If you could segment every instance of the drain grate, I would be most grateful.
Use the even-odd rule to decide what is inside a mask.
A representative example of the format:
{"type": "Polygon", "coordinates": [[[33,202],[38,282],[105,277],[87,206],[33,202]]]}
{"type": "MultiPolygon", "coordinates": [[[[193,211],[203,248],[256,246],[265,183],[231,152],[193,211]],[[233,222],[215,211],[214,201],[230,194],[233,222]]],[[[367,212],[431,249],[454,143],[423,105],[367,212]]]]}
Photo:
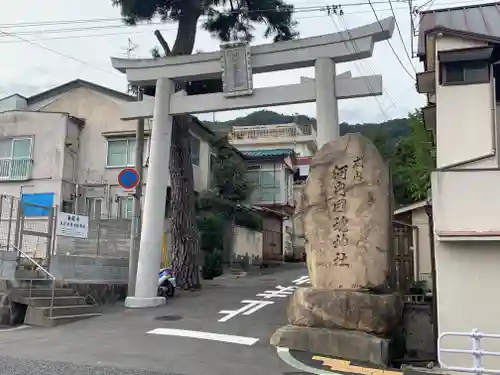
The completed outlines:
{"type": "Polygon", "coordinates": [[[155,320],[164,321],[177,321],[182,319],[182,316],[176,315],[167,315],[165,316],[161,316],[155,317],[155,320]]]}

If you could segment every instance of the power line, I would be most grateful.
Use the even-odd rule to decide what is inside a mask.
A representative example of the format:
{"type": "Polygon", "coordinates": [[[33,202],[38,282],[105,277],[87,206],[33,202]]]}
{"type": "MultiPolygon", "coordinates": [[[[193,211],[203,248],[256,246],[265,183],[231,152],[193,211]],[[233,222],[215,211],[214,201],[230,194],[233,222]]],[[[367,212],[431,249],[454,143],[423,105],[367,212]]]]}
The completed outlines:
{"type": "MultiPolygon", "coordinates": [[[[1,29],[35,27],[58,26],[57,25],[94,23],[117,22],[123,22],[123,18],[113,17],[115,18],[100,18],[69,20],[55,20],[35,22],[5,23],[0,25],[1,29]]],[[[320,11],[325,8],[325,4],[319,4],[317,5],[303,6],[294,8],[294,13],[308,12],[315,11],[320,11]]],[[[358,1],[360,2],[353,3],[337,4],[343,8],[350,7],[356,7],[370,5],[370,2],[366,1],[358,1]]],[[[472,4],[478,2],[474,0],[463,0],[461,1],[456,1],[442,2],[442,4],[472,4]]],[[[249,10],[248,12],[276,11],[276,8],[271,8],[267,9],[263,9],[249,10]]],[[[387,3],[383,0],[372,1],[371,4],[376,5],[386,5],[387,3]]],[[[139,24],[142,25],[164,23],[166,22],[146,22],[139,24]]],[[[437,0],[429,0],[419,7],[421,8],[432,2],[437,0]]],[[[119,25],[125,27],[130,27],[127,25],[119,25]]],[[[351,14],[358,13],[359,12],[354,12],[351,14]]],[[[233,11],[236,13],[239,11],[233,11]]]]}
{"type": "Polygon", "coordinates": [[[119,73],[114,71],[105,69],[101,67],[94,65],[82,60],[80,60],[70,55],[68,55],[35,42],[18,36],[15,34],[7,32],[0,30],[0,34],[3,34],[20,40],[24,42],[45,50],[55,54],[72,60],[76,62],[90,67],[94,69],[97,69],[108,74],[118,75],[119,73]]]}
{"type": "MultiPolygon", "coordinates": [[[[357,61],[353,61],[353,63],[360,76],[363,77],[371,93],[374,93],[374,90],[367,78],[363,75],[357,61]]],[[[374,98],[383,116],[388,120],[389,118],[386,112],[382,106],[377,96],[372,97],[374,98]]],[[[348,34],[350,40],[352,41],[354,49],[358,52],[359,52],[359,48],[358,47],[355,39],[353,39],[348,28],[346,27],[345,26],[345,30],[348,34]]],[[[338,32],[341,32],[342,30],[336,23],[332,13],[329,12],[329,16],[331,20],[338,32]]],[[[347,46],[347,42],[343,39],[343,43],[347,46]]]]}
{"type": "MultiPolygon", "coordinates": [[[[393,7],[391,0],[387,0],[390,6],[392,14],[395,20],[395,25],[401,41],[405,52],[410,64],[410,65],[415,73],[416,75],[416,70],[414,66],[410,55],[407,48],[406,47],[405,42],[400,29],[393,7]]],[[[412,37],[412,35],[409,36],[412,37]]],[[[411,19],[411,14],[410,17],[411,19]]]]}
{"type": "MultiPolygon", "coordinates": [[[[396,58],[401,66],[408,75],[414,80],[415,80],[415,78],[412,73],[410,73],[401,60],[395,50],[390,40],[386,40],[396,58]]],[[[383,29],[383,27],[379,19],[375,9],[371,1],[369,0],[370,7],[371,7],[373,12],[375,16],[377,21],[382,29],[383,29]]]]}

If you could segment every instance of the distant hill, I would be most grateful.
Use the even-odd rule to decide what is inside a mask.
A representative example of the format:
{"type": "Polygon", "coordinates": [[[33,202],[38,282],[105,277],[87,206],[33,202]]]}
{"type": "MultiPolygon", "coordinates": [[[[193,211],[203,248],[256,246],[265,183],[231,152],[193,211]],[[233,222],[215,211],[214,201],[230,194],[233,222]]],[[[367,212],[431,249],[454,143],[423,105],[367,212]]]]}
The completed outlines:
{"type": "MultiPolygon", "coordinates": [[[[340,130],[341,134],[359,132],[370,138],[377,144],[377,140],[383,140],[387,143],[385,147],[393,148],[396,143],[400,138],[410,136],[411,130],[407,117],[400,119],[396,119],[381,123],[374,123],[354,124],[340,123],[340,130]]],[[[316,119],[303,115],[297,115],[297,116],[281,114],[273,111],[263,110],[253,112],[246,116],[223,122],[217,122],[205,121],[204,123],[211,129],[216,132],[227,133],[232,126],[270,125],[275,124],[284,124],[294,122],[300,124],[316,123],[316,119]]]]}

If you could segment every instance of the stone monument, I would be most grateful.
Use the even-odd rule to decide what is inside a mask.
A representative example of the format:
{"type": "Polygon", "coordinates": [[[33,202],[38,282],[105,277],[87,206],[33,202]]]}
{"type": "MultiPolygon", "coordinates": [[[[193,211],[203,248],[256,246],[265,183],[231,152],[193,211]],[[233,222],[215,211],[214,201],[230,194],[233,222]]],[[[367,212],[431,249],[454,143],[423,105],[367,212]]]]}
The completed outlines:
{"type": "Polygon", "coordinates": [[[270,340],[273,345],[382,366],[387,365],[389,360],[389,339],[402,314],[403,302],[398,295],[388,293],[389,264],[389,251],[392,234],[391,200],[392,196],[389,171],[375,146],[361,134],[348,134],[324,145],[313,158],[308,179],[303,189],[297,208],[297,213],[302,221],[306,243],[307,261],[312,287],[298,289],[291,299],[288,311],[288,325],[279,329],[270,340]]]}

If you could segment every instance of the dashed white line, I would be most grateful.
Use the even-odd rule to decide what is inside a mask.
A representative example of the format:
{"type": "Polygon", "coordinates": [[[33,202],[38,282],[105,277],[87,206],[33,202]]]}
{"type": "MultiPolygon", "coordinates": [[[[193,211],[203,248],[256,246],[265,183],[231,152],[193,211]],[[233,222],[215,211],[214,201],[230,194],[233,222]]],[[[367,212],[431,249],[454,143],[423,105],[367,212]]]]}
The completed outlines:
{"type": "Polygon", "coordinates": [[[223,334],[207,332],[177,329],[163,328],[157,328],[146,333],[148,334],[161,335],[194,338],[215,341],[237,344],[243,345],[250,346],[254,344],[260,340],[258,338],[239,336],[223,334]]]}

